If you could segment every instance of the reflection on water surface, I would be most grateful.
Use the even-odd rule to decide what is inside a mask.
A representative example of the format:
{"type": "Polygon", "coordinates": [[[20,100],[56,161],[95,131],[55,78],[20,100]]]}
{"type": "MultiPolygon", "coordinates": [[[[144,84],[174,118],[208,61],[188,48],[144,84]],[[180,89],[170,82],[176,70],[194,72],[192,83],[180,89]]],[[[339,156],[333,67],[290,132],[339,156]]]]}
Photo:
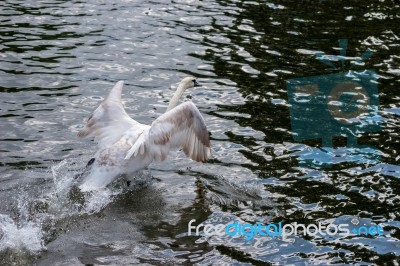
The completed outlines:
{"type": "Polygon", "coordinates": [[[139,264],[274,264],[391,264],[399,260],[400,171],[398,166],[399,116],[399,7],[395,2],[323,1],[310,3],[306,1],[122,1],[115,3],[92,1],[2,1],[1,6],[0,81],[2,133],[0,143],[0,263],[5,264],[139,264]],[[170,156],[166,162],[154,164],[138,176],[134,186],[126,188],[122,179],[104,192],[83,199],[72,191],[73,177],[80,172],[95,151],[94,142],[78,140],[75,135],[90,112],[97,106],[114,82],[125,79],[125,105],[128,113],[141,123],[149,123],[164,111],[178,81],[185,75],[195,75],[204,86],[191,93],[192,99],[200,109],[212,134],[213,158],[205,164],[194,163],[178,152],[170,156]],[[365,161],[357,148],[345,149],[348,139],[336,135],[332,141],[334,151],[327,150],[320,139],[295,139],[286,81],[347,71],[369,48],[373,55],[351,69],[357,71],[366,69],[375,71],[379,101],[380,131],[352,131],[358,144],[374,147],[379,159],[365,161]],[[193,219],[198,223],[213,223],[236,220],[253,224],[259,221],[310,224],[320,222],[369,226],[379,224],[384,228],[384,236],[356,236],[344,237],[298,236],[288,243],[279,238],[257,237],[247,242],[243,237],[190,237],[186,235],[188,222],[193,219]],[[341,57],[340,39],[348,39],[346,55],[341,57]],[[328,160],[330,167],[318,167],[323,160],[328,160]],[[317,59],[323,54],[325,61],[317,59]]]}

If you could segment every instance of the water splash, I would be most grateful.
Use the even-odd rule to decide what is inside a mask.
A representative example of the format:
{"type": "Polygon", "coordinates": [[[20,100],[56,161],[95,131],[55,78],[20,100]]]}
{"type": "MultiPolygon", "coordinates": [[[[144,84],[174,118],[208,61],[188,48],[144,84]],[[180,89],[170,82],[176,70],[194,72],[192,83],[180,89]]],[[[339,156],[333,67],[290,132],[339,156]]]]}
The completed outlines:
{"type": "MultiPolygon", "coordinates": [[[[61,230],[68,226],[71,220],[84,215],[92,215],[100,212],[119,195],[120,195],[128,190],[122,185],[126,180],[114,183],[114,187],[106,188],[90,193],[81,193],[77,187],[79,181],[79,177],[83,170],[81,159],[66,159],[51,166],[50,171],[51,176],[48,189],[38,197],[33,196],[30,190],[22,187],[16,199],[17,203],[15,213],[17,215],[12,217],[8,215],[0,214],[0,263],[4,262],[8,263],[12,261],[19,265],[28,263],[34,257],[40,254],[40,252],[46,249],[45,245],[59,235],[61,230]]],[[[140,186],[145,182],[149,181],[149,175],[141,173],[131,181],[138,182],[140,186]]]]}
{"type": "Polygon", "coordinates": [[[31,222],[27,222],[22,225],[18,225],[10,216],[6,215],[0,214],[0,252],[7,248],[16,249],[25,249],[34,252],[41,251],[44,247],[42,240],[43,236],[40,226],[39,228],[35,223],[31,222]]]}
{"type": "Polygon", "coordinates": [[[94,192],[82,193],[77,187],[77,185],[84,174],[84,169],[80,163],[83,160],[71,159],[66,159],[51,167],[51,169],[53,180],[53,190],[46,196],[49,207],[49,213],[54,214],[59,219],[70,216],[98,213],[111,202],[114,198],[116,196],[123,192],[123,186],[108,188],[108,187],[94,192]]]}
{"type": "Polygon", "coordinates": [[[11,263],[14,265],[27,265],[34,258],[39,255],[41,251],[45,249],[43,241],[43,234],[41,228],[36,224],[32,222],[27,222],[20,225],[15,222],[10,216],[6,215],[0,214],[0,265],[10,265],[11,263]]]}

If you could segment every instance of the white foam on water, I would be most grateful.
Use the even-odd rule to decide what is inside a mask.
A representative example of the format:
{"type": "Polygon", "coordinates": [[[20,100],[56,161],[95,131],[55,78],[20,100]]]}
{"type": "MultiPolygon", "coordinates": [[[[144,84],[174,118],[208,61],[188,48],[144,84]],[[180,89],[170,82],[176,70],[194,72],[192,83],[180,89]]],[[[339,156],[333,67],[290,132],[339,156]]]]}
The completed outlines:
{"type": "Polygon", "coordinates": [[[35,253],[44,249],[42,229],[38,226],[32,222],[27,222],[21,225],[17,225],[11,217],[7,215],[0,214],[0,251],[4,250],[8,248],[15,250],[21,250],[25,249],[35,253]]]}
{"type": "Polygon", "coordinates": [[[119,194],[121,190],[113,190],[106,188],[92,192],[83,194],[84,198],[84,203],[75,203],[71,202],[70,194],[72,187],[78,183],[80,178],[76,179],[75,176],[82,173],[83,169],[79,168],[79,162],[83,160],[66,159],[51,167],[52,176],[53,176],[54,189],[48,196],[49,212],[57,215],[55,216],[59,219],[70,216],[87,214],[91,214],[99,212],[113,200],[114,196],[119,194]]]}
{"type": "Polygon", "coordinates": [[[120,191],[115,192],[107,188],[102,189],[98,190],[89,193],[85,199],[85,203],[84,207],[82,211],[83,213],[92,214],[99,212],[109,204],[113,200],[114,196],[118,195],[120,191]]]}
{"type": "MultiPolygon", "coordinates": [[[[67,159],[57,163],[52,166],[49,173],[51,182],[47,191],[43,191],[41,195],[35,196],[28,190],[22,187],[15,199],[18,201],[16,213],[18,218],[13,219],[10,215],[0,214],[0,251],[11,252],[11,258],[19,258],[22,262],[26,256],[26,261],[30,261],[29,256],[34,255],[35,256],[45,249],[45,239],[54,233],[54,226],[59,222],[63,223],[63,219],[73,217],[78,217],[82,215],[92,215],[100,212],[119,195],[124,191],[123,186],[109,187],[91,192],[87,193],[83,193],[79,191],[73,191],[80,179],[75,177],[83,172],[82,159],[67,159]]],[[[143,177],[138,175],[137,181],[142,181],[143,177]]]]}

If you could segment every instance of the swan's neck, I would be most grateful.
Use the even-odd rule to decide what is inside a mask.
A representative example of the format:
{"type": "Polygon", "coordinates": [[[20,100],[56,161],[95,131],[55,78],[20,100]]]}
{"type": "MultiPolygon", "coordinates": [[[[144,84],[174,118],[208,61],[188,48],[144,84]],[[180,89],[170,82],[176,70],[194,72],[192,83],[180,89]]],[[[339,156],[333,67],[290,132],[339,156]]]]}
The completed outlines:
{"type": "Polygon", "coordinates": [[[183,85],[185,84],[180,83],[175,93],[171,99],[169,104],[167,110],[168,111],[172,109],[177,106],[178,103],[180,98],[186,89],[187,88],[183,85]]]}

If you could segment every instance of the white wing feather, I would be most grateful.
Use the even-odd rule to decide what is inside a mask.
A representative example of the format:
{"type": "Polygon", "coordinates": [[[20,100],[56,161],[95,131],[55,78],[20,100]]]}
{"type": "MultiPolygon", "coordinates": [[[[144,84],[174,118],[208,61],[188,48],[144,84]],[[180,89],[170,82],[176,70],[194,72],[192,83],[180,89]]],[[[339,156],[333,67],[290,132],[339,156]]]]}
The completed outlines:
{"type": "Polygon", "coordinates": [[[192,159],[198,161],[205,162],[210,155],[210,145],[209,134],[205,124],[204,120],[196,106],[191,102],[185,102],[162,115],[154,121],[150,127],[144,130],[135,143],[127,153],[125,157],[126,160],[144,153],[151,155],[154,159],[163,160],[166,158],[171,148],[182,148],[186,155],[192,159]]]}
{"type": "Polygon", "coordinates": [[[119,140],[130,127],[140,124],[129,116],[126,112],[121,101],[121,93],[123,86],[123,81],[118,81],[106,98],[91,115],[88,120],[85,127],[78,134],[79,137],[95,136],[95,141],[97,141],[100,148],[104,148],[113,144],[119,140]]]}

